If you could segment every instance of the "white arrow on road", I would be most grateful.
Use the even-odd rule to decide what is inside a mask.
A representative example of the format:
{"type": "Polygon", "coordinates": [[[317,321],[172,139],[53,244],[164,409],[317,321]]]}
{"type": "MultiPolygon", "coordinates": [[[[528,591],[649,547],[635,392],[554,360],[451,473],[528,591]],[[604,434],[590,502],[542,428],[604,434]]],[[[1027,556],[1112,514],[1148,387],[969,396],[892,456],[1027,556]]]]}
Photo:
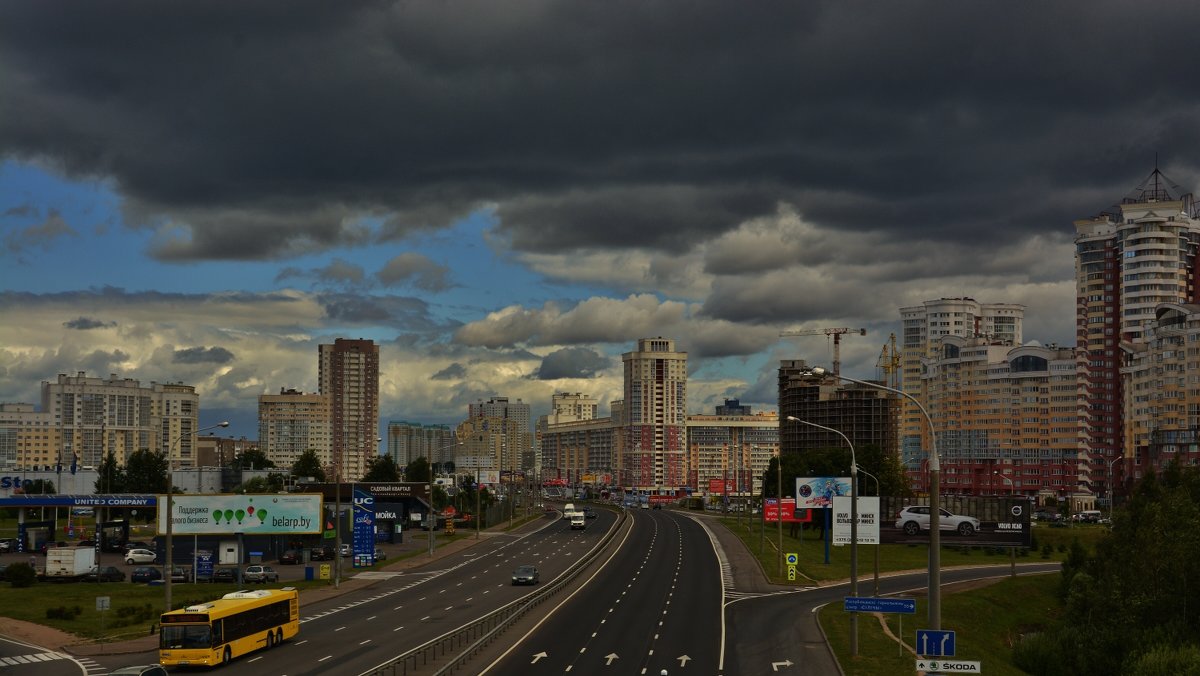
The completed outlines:
{"type": "Polygon", "coordinates": [[[790,660],[786,660],[782,662],[772,662],[772,667],[773,671],[778,671],[781,666],[786,668],[791,666],[794,664],[790,660]]]}
{"type": "Polygon", "coordinates": [[[681,668],[685,666],[688,661],[693,659],[689,657],[691,656],[683,655],[676,658],[679,660],[681,668]]]}
{"type": "Polygon", "coordinates": [[[619,659],[619,657],[615,652],[605,656],[606,662],[606,666],[610,666],[614,660],[619,659]]]}
{"type": "Polygon", "coordinates": [[[548,656],[548,654],[544,651],[532,655],[534,656],[531,663],[536,664],[539,660],[548,656]]]}

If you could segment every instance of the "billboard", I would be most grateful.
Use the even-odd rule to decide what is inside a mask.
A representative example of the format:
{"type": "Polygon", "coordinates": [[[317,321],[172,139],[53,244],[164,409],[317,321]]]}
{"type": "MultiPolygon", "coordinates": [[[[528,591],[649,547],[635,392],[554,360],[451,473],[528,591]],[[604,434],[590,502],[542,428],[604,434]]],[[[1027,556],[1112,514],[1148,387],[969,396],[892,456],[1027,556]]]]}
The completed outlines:
{"type": "MultiPolygon", "coordinates": [[[[810,510],[806,509],[797,510],[795,506],[795,500],[792,498],[783,498],[783,523],[804,523],[811,522],[812,518],[812,514],[810,510]]],[[[764,521],[773,523],[779,521],[779,515],[778,500],[774,498],[766,498],[763,513],[764,521]]]]}
{"type": "Polygon", "coordinates": [[[500,472],[497,470],[482,470],[478,472],[479,478],[479,483],[484,484],[500,484],[500,472]]]}
{"type": "Polygon", "coordinates": [[[850,477],[795,477],[795,494],[797,502],[797,508],[818,509],[827,509],[832,508],[833,498],[837,496],[849,496],[851,492],[850,477]]]}
{"type": "Polygon", "coordinates": [[[713,495],[720,494],[726,494],[735,492],[733,481],[726,479],[708,479],[708,493],[713,495]]]}
{"type": "MultiPolygon", "coordinates": [[[[858,497],[857,511],[858,525],[856,536],[857,544],[879,544],[880,531],[879,524],[879,497],[858,497]]],[[[847,496],[835,496],[833,500],[833,518],[832,545],[851,545],[851,498],[847,496]]]]}
{"type": "MultiPolygon", "coordinates": [[[[321,532],[322,518],[322,498],[320,494],[306,493],[284,494],[242,494],[178,495],[172,497],[172,532],[176,534],[197,535],[271,534],[301,534],[321,532]]],[[[165,534],[167,525],[166,509],[158,509],[158,534],[165,534]]],[[[160,505],[167,505],[166,496],[161,494],[158,498],[160,505]]]]}
{"type": "MultiPolygon", "coordinates": [[[[943,499],[940,517],[941,545],[1030,547],[1032,535],[1030,517],[1033,505],[1026,497],[964,497],[943,499]]],[[[884,497],[879,536],[884,544],[927,544],[929,540],[929,504],[908,504],[896,498],[884,497]]]]}

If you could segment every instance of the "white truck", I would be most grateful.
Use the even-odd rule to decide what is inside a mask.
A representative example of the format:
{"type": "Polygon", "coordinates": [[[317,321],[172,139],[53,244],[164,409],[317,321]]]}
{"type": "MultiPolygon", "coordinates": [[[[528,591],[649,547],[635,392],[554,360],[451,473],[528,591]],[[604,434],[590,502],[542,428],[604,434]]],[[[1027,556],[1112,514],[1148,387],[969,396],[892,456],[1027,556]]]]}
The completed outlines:
{"type": "Polygon", "coordinates": [[[564,505],[562,520],[570,520],[576,512],[575,505],[569,502],[564,505]]]}
{"type": "Polygon", "coordinates": [[[95,550],[91,547],[65,547],[47,549],[46,564],[44,574],[46,580],[79,580],[95,566],[95,550]]]}
{"type": "Polygon", "coordinates": [[[570,528],[573,530],[586,528],[585,513],[581,511],[573,512],[570,518],[570,528]]]}

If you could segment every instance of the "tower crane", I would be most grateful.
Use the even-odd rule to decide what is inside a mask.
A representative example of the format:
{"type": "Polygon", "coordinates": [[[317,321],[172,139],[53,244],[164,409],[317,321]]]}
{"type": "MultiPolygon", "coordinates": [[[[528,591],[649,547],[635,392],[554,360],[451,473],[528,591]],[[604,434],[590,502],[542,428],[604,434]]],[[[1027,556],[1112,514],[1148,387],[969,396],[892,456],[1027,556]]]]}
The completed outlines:
{"type": "Polygon", "coordinates": [[[883,371],[885,375],[884,379],[888,386],[898,390],[899,386],[899,379],[901,363],[901,358],[896,346],[896,337],[893,332],[889,338],[889,342],[884,344],[876,366],[883,371]]]}
{"type": "Polygon", "coordinates": [[[840,340],[842,335],[854,333],[865,336],[866,332],[866,328],[825,328],[823,329],[807,329],[785,330],[780,332],[780,337],[819,335],[833,336],[834,350],[832,368],[833,375],[840,375],[840,340]]]}

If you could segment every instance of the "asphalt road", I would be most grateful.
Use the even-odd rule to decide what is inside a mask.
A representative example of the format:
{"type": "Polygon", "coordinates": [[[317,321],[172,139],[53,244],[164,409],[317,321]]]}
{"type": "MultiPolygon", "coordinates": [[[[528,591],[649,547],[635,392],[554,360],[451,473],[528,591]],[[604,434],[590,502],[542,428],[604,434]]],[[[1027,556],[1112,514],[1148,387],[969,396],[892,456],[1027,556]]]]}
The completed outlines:
{"type": "Polygon", "coordinates": [[[722,586],[720,566],[711,540],[702,525],[682,514],[666,510],[631,510],[632,524],[615,549],[590,576],[581,577],[578,590],[544,613],[541,622],[523,635],[512,631],[503,638],[512,648],[491,663],[473,663],[471,667],[488,675],[591,674],[659,674],[661,670],[687,665],[688,673],[715,674],[720,659],[722,586]]]}

